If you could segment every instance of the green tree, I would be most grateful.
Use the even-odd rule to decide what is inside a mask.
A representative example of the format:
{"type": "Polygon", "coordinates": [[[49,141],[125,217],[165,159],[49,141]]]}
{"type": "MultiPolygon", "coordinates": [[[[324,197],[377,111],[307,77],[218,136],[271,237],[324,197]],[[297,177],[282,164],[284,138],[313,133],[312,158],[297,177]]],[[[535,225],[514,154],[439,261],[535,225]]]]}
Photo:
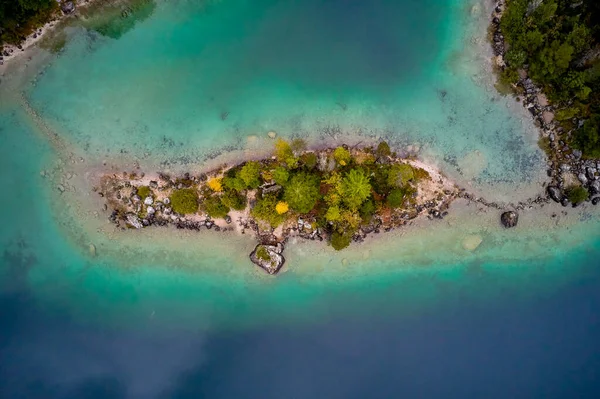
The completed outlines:
{"type": "Polygon", "coordinates": [[[361,217],[364,222],[369,223],[376,210],[375,203],[371,200],[366,200],[361,206],[359,210],[360,217],[361,217]]]}
{"type": "Polygon", "coordinates": [[[281,166],[278,166],[274,169],[273,174],[273,178],[275,182],[276,183],[282,186],[286,186],[284,185],[288,182],[289,176],[289,171],[285,168],[281,166]]]}
{"type": "Polygon", "coordinates": [[[290,208],[300,213],[307,213],[311,211],[319,198],[319,181],[317,177],[304,172],[294,174],[285,187],[284,196],[284,200],[289,204],[290,208]]]}
{"type": "Polygon", "coordinates": [[[223,203],[218,195],[213,195],[203,200],[203,209],[210,217],[215,218],[223,218],[229,213],[229,208],[223,203]]]}
{"type": "Polygon", "coordinates": [[[171,206],[174,212],[181,214],[187,214],[196,213],[198,209],[198,196],[195,189],[190,188],[186,188],[173,191],[170,197],[171,206]]]}
{"type": "Polygon", "coordinates": [[[335,222],[340,221],[342,216],[341,215],[340,209],[339,207],[334,205],[334,206],[329,207],[325,215],[325,219],[328,221],[335,222]]]}
{"type": "Polygon", "coordinates": [[[266,222],[273,227],[276,227],[285,221],[286,215],[284,214],[278,214],[276,210],[276,206],[279,201],[276,194],[267,194],[257,201],[255,205],[251,211],[251,215],[255,218],[262,221],[266,222]]]}
{"type": "Polygon", "coordinates": [[[348,165],[351,159],[351,155],[349,151],[343,147],[340,146],[335,149],[333,153],[334,158],[339,164],[343,166],[348,165]]]}
{"type": "Polygon", "coordinates": [[[342,181],[342,190],[344,195],[343,202],[350,210],[357,210],[364,201],[370,196],[371,190],[371,186],[369,182],[369,178],[362,169],[351,169],[344,177],[342,181]]]}
{"type": "Polygon", "coordinates": [[[222,184],[225,188],[239,192],[240,192],[246,189],[246,184],[243,179],[242,179],[238,176],[233,175],[235,176],[232,177],[228,176],[223,177],[222,182],[222,184]]]}
{"type": "Polygon", "coordinates": [[[584,123],[584,126],[576,132],[575,141],[576,146],[580,148],[586,157],[600,158],[600,114],[596,114],[584,123]]]}
{"type": "Polygon", "coordinates": [[[389,168],[387,184],[392,188],[402,186],[406,184],[410,181],[414,179],[414,170],[411,166],[407,164],[402,163],[400,164],[394,164],[389,168]]]}
{"type": "Polygon", "coordinates": [[[239,177],[243,180],[246,186],[252,189],[255,189],[259,187],[261,183],[260,180],[260,173],[261,167],[260,163],[254,161],[250,161],[245,164],[241,169],[239,173],[239,177]]]}
{"type": "Polygon", "coordinates": [[[397,188],[391,191],[387,198],[387,201],[388,205],[392,208],[398,208],[402,206],[404,202],[405,196],[405,190],[397,188]]]}
{"type": "Polygon", "coordinates": [[[223,193],[220,199],[223,204],[227,207],[236,210],[240,211],[245,209],[247,204],[247,197],[233,190],[228,190],[223,193]]]}

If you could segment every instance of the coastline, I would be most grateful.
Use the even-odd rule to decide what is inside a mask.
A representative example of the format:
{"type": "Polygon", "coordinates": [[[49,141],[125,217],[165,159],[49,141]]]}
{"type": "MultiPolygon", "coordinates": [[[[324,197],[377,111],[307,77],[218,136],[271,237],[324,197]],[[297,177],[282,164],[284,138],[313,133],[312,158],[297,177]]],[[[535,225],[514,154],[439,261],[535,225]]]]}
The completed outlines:
{"type": "MultiPolygon", "coordinates": [[[[165,227],[171,225],[179,229],[198,231],[204,229],[254,235],[259,243],[249,257],[252,261],[270,274],[276,274],[286,260],[281,254],[288,240],[296,238],[331,242],[337,233],[332,228],[341,220],[339,215],[334,219],[322,213],[318,217],[315,211],[288,212],[288,206],[281,196],[282,191],[287,193],[287,185],[280,186],[276,180],[264,176],[263,185],[241,190],[238,194],[230,189],[223,195],[221,181],[251,165],[262,168],[262,176],[270,175],[274,169],[281,168],[274,157],[256,161],[250,160],[229,166],[225,164],[214,170],[206,170],[198,175],[187,173],[175,178],[162,172],[148,174],[132,172],[112,173],[103,172],[96,179],[97,184],[91,189],[104,200],[103,211],[110,213],[109,220],[122,230],[137,229],[153,226],[165,227]],[[277,215],[257,217],[254,212],[266,198],[275,195],[280,197],[279,204],[285,207],[276,218],[279,222],[266,222],[277,215]],[[207,204],[215,199],[231,198],[231,195],[245,198],[242,208],[228,206],[217,214],[213,214],[207,204]],[[178,193],[192,195],[188,201],[196,203],[190,210],[182,211],[175,198],[178,193]],[[255,254],[262,250],[269,250],[270,257],[263,252],[263,262],[255,254]]],[[[331,204],[327,198],[332,195],[334,187],[325,182],[337,176],[347,176],[355,171],[366,170],[370,158],[370,170],[401,170],[408,174],[401,190],[409,190],[414,194],[404,197],[402,205],[377,205],[377,210],[373,209],[374,214],[363,221],[358,228],[343,223],[341,228],[349,235],[347,244],[361,242],[368,236],[383,231],[388,232],[406,225],[418,217],[442,219],[448,214],[447,210],[450,204],[459,194],[458,188],[431,166],[413,159],[397,158],[395,154],[383,156],[379,151],[380,145],[377,152],[372,147],[360,148],[343,146],[335,148],[310,149],[294,154],[299,160],[313,158],[317,169],[309,172],[294,172],[293,176],[305,176],[301,173],[311,173],[320,178],[323,197],[316,202],[318,210],[323,200],[331,204]],[[338,152],[345,153],[353,164],[358,163],[351,169],[344,168],[345,162],[337,158],[338,152]]],[[[382,196],[371,187],[368,196],[376,199],[382,196]]],[[[65,191],[65,187],[60,183],[57,188],[61,193],[65,191]]],[[[279,141],[276,147],[285,142],[279,141]]],[[[312,170],[305,165],[305,170],[312,170]]]]}
{"type": "MultiPolygon", "coordinates": [[[[547,154],[546,172],[551,181],[545,186],[545,196],[564,207],[577,205],[570,200],[568,192],[572,187],[583,187],[588,193],[586,201],[596,205],[600,204],[600,160],[594,159],[584,159],[580,150],[571,148],[568,143],[571,139],[573,131],[565,131],[555,120],[556,107],[549,101],[539,86],[530,79],[526,70],[519,70],[519,82],[513,87],[513,92],[509,94],[528,111],[539,132],[539,145],[547,154]]],[[[500,23],[506,7],[506,0],[495,0],[495,6],[491,15],[490,26],[491,35],[490,39],[494,55],[494,63],[497,69],[495,76],[505,67],[504,58],[507,48],[501,28],[500,23]]]]}

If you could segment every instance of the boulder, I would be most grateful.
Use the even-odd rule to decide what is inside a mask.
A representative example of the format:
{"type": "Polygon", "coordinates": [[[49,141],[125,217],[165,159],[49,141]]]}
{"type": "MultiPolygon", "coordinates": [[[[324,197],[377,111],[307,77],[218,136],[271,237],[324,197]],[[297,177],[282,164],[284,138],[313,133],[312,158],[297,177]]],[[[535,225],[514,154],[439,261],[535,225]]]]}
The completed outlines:
{"type": "Polygon", "coordinates": [[[591,202],[592,202],[593,205],[598,205],[599,202],[600,204],[600,197],[596,197],[594,198],[593,198],[591,202]]]}
{"type": "Polygon", "coordinates": [[[63,13],[68,14],[69,14],[75,11],[75,4],[71,1],[67,1],[67,2],[62,3],[60,7],[63,13]]]}
{"type": "Polygon", "coordinates": [[[586,175],[588,179],[592,181],[596,180],[596,175],[595,177],[596,172],[596,168],[595,168],[590,167],[586,168],[586,175]]]}
{"type": "Polygon", "coordinates": [[[591,194],[600,194],[600,180],[596,180],[592,182],[589,187],[589,190],[591,194]]]}
{"type": "Polygon", "coordinates": [[[281,243],[277,243],[277,245],[265,245],[261,244],[257,245],[250,255],[250,260],[269,274],[272,275],[276,274],[281,268],[285,262],[285,258],[281,255],[284,248],[281,243]]]}
{"type": "Polygon", "coordinates": [[[150,196],[149,196],[144,199],[144,204],[147,205],[152,205],[153,203],[153,198],[150,196]]]}
{"type": "Polygon", "coordinates": [[[143,227],[143,225],[138,216],[132,213],[129,213],[126,217],[126,223],[132,227],[138,229],[144,228],[143,227]]]}
{"type": "Polygon", "coordinates": [[[148,215],[151,215],[155,213],[156,211],[153,206],[149,206],[148,205],[147,210],[148,215]]]}
{"type": "Polygon", "coordinates": [[[274,139],[277,137],[277,133],[273,131],[269,131],[267,135],[268,135],[269,138],[274,139]]]}
{"type": "Polygon", "coordinates": [[[548,186],[547,191],[547,192],[551,199],[558,203],[560,203],[563,198],[562,194],[560,189],[554,186],[548,186]]]}
{"type": "Polygon", "coordinates": [[[518,222],[518,215],[516,212],[512,211],[507,211],[509,212],[504,212],[501,216],[501,221],[502,225],[506,228],[511,228],[516,226],[518,222]]]}

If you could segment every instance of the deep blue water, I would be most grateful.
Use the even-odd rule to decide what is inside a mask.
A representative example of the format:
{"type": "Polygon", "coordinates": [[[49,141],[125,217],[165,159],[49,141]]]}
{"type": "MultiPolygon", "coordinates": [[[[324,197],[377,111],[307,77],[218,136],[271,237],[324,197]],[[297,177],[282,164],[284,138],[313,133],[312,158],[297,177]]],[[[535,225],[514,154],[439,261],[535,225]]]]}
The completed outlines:
{"type": "Polygon", "coordinates": [[[521,295],[518,287],[509,288],[495,300],[478,302],[475,296],[457,289],[448,289],[444,303],[406,315],[377,314],[381,303],[344,316],[333,316],[325,322],[267,326],[240,331],[214,329],[190,330],[151,324],[132,330],[104,329],[79,323],[58,310],[51,314],[38,310],[26,287],[3,293],[0,299],[0,396],[8,398],[237,398],[379,398],[402,397],[477,398],[596,398],[600,393],[600,272],[591,267],[579,277],[557,289],[541,294],[521,295]]]}

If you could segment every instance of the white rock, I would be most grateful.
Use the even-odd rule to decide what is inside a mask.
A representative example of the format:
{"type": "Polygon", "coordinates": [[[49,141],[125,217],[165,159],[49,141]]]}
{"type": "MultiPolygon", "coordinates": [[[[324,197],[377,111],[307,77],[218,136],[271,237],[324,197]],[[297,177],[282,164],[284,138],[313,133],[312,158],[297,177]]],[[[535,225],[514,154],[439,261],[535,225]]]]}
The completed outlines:
{"type": "Polygon", "coordinates": [[[153,203],[153,198],[149,196],[144,199],[144,204],[147,205],[152,205],[153,203]]]}
{"type": "Polygon", "coordinates": [[[148,206],[147,209],[147,213],[149,214],[153,214],[155,213],[155,209],[151,206],[148,206]]]}
{"type": "Polygon", "coordinates": [[[267,135],[268,135],[269,138],[274,139],[277,137],[277,133],[273,131],[269,131],[267,135]]]}
{"type": "Polygon", "coordinates": [[[134,214],[128,214],[126,220],[128,224],[137,229],[139,229],[143,228],[143,226],[139,218],[134,214]]]}
{"type": "Polygon", "coordinates": [[[165,205],[169,205],[170,204],[170,200],[169,198],[165,198],[163,202],[165,205]]]}

